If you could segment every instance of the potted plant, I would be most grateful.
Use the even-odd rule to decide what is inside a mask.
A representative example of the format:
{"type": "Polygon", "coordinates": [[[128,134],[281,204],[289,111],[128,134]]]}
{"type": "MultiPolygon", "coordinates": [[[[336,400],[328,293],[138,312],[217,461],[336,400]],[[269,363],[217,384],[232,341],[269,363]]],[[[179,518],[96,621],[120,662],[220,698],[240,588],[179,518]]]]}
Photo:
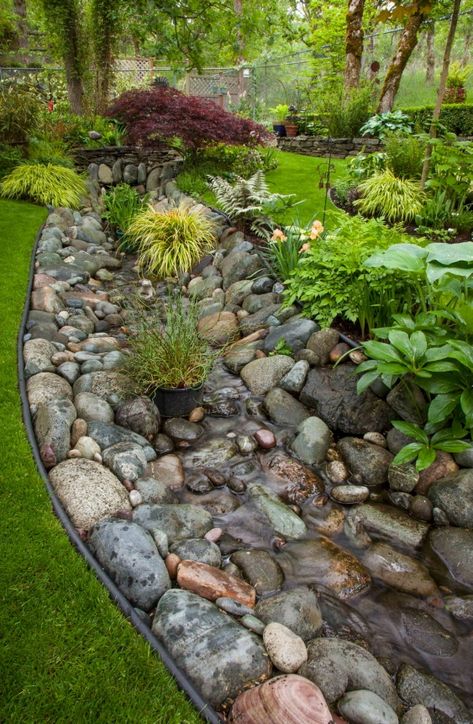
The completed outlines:
{"type": "Polygon", "coordinates": [[[284,123],[286,135],[289,137],[296,137],[298,134],[298,120],[297,111],[295,106],[289,106],[286,118],[284,123]]]}
{"type": "Polygon", "coordinates": [[[274,107],[270,109],[270,111],[275,119],[273,123],[273,129],[278,137],[284,137],[286,134],[285,122],[287,115],[289,111],[289,106],[286,104],[279,104],[274,107]]]}
{"type": "Polygon", "coordinates": [[[447,82],[447,86],[444,97],[444,101],[448,103],[463,103],[466,99],[466,94],[465,83],[470,74],[471,70],[469,66],[462,66],[459,62],[455,62],[450,65],[447,82]]]}
{"type": "Polygon", "coordinates": [[[147,309],[142,306],[131,311],[132,324],[135,330],[129,339],[130,354],[125,364],[125,370],[133,382],[135,390],[138,394],[146,394],[153,400],[163,417],[173,417],[186,416],[201,402],[204,383],[220,352],[212,347],[208,341],[202,338],[197,329],[199,310],[195,301],[189,300],[178,294],[169,294],[164,303],[164,310],[147,309]]]}

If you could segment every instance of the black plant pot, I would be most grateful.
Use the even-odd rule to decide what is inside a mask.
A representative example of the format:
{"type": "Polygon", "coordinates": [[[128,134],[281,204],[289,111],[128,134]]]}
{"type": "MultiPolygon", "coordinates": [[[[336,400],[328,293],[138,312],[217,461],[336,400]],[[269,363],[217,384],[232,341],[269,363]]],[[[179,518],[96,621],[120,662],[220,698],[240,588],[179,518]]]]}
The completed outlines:
{"type": "Polygon", "coordinates": [[[202,400],[203,392],[203,384],[198,387],[184,388],[158,388],[151,397],[151,398],[156,405],[162,417],[170,418],[187,416],[195,407],[199,406],[202,400]]]}
{"type": "Polygon", "coordinates": [[[286,129],[284,123],[274,123],[273,125],[273,129],[275,133],[278,137],[285,137],[286,135],[286,129]]]}

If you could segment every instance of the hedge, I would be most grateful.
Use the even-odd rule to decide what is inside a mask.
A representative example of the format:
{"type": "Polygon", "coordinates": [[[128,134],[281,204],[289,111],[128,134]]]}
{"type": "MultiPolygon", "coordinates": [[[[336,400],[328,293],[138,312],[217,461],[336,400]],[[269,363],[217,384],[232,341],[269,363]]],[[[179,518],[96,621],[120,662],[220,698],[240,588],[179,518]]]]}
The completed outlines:
{"type": "MultiPolygon", "coordinates": [[[[460,104],[444,104],[441,109],[440,122],[447,130],[461,136],[473,136],[473,103],[464,103],[460,104]]],[[[419,130],[428,130],[431,121],[434,105],[428,105],[426,106],[402,108],[400,110],[409,116],[419,130]]]]}

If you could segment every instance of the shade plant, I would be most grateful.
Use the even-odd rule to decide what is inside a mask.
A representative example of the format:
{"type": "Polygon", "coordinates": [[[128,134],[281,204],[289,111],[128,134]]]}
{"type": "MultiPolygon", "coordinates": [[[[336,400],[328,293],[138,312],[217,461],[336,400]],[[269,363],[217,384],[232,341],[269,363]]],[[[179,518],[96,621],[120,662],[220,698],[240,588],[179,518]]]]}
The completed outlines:
{"type": "Polygon", "coordinates": [[[363,215],[383,218],[390,222],[406,222],[414,220],[416,215],[421,212],[426,197],[417,182],[396,177],[390,169],[385,169],[384,171],[377,173],[361,182],[358,187],[361,197],[353,203],[363,215]]]}
{"type": "Polygon", "coordinates": [[[213,142],[220,142],[253,146],[263,145],[270,140],[271,134],[261,125],[226,111],[211,101],[200,97],[186,95],[173,88],[160,86],[149,89],[140,89],[125,92],[113,102],[108,111],[108,115],[119,121],[125,128],[128,142],[135,145],[148,146],[177,137],[181,140],[186,148],[195,149],[213,142]]]}
{"type": "Polygon", "coordinates": [[[214,225],[203,210],[191,209],[181,204],[166,211],[158,211],[150,204],[136,215],[128,227],[127,236],[138,252],[138,265],[141,271],[153,277],[162,278],[176,276],[181,272],[190,270],[211,247],[214,240],[214,225]]]}
{"type": "Polygon", "coordinates": [[[363,125],[360,130],[361,136],[372,136],[383,139],[388,132],[396,132],[409,133],[412,129],[412,123],[406,114],[399,110],[397,111],[381,113],[371,116],[363,125]]]}
{"type": "Polygon", "coordinates": [[[133,187],[128,184],[122,183],[110,189],[103,197],[104,208],[103,217],[107,222],[111,229],[120,239],[120,248],[130,251],[133,247],[132,241],[128,234],[128,230],[132,222],[143,206],[144,200],[133,187]]]}
{"type": "Polygon", "coordinates": [[[38,127],[41,109],[41,102],[35,89],[27,83],[19,83],[11,81],[1,81],[0,86],[0,138],[4,144],[26,143],[29,135],[38,127]]]}

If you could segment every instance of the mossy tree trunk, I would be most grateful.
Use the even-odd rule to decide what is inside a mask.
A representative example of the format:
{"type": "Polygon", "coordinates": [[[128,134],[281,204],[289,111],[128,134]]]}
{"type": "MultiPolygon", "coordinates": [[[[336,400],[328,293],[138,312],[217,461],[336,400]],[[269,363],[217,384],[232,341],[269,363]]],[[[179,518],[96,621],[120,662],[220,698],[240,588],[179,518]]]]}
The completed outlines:
{"type": "Polygon", "coordinates": [[[348,8],[346,18],[346,62],[344,80],[346,90],[349,91],[359,86],[363,51],[363,45],[364,37],[362,24],[363,22],[364,0],[348,0],[348,8]]]}
{"type": "Polygon", "coordinates": [[[434,48],[435,34],[435,27],[433,23],[429,25],[426,34],[426,72],[425,79],[427,83],[431,84],[434,82],[435,72],[435,52],[434,48]]]}

